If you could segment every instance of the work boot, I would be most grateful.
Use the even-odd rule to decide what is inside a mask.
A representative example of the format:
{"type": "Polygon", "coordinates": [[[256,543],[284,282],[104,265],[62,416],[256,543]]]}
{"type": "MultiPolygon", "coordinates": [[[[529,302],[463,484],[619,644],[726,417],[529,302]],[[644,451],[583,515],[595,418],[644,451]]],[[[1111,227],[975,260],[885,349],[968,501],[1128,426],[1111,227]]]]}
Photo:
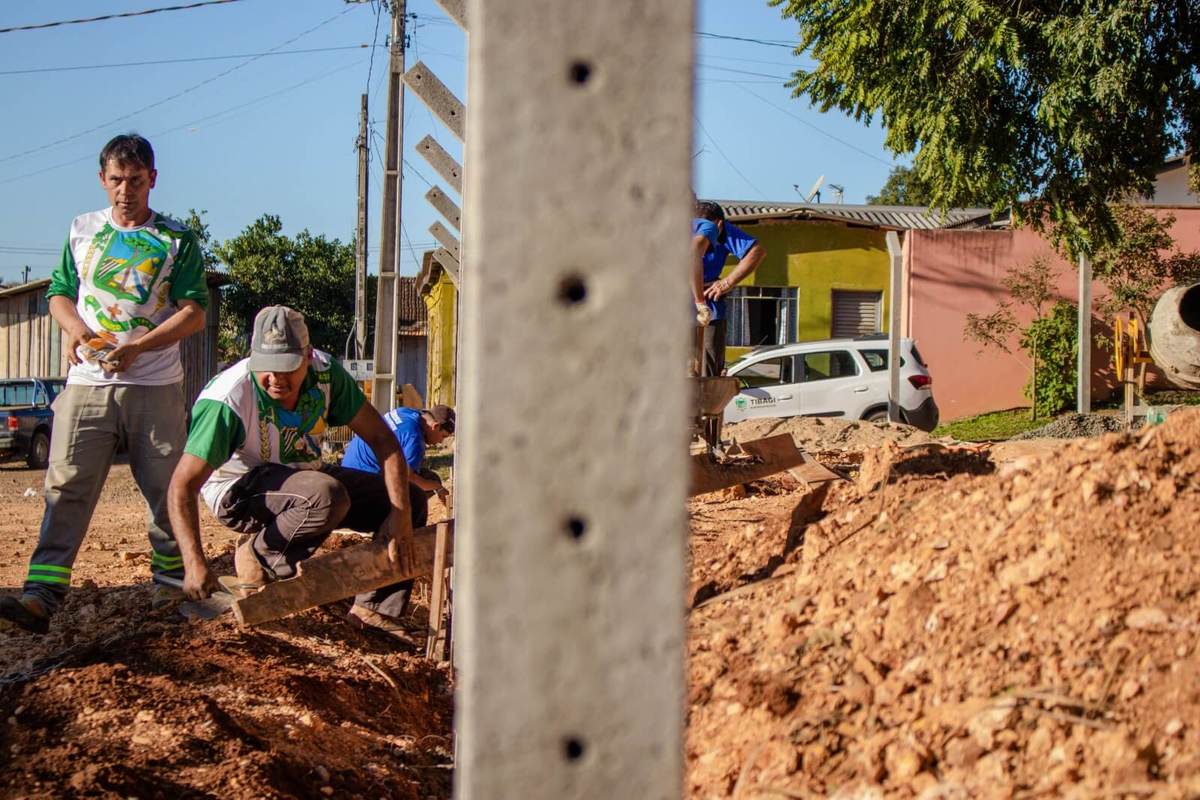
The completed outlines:
{"type": "Polygon", "coordinates": [[[253,536],[247,536],[240,542],[235,551],[234,563],[236,574],[236,580],[230,580],[230,576],[223,576],[217,580],[232,594],[239,599],[243,599],[261,588],[273,578],[262,565],[253,549],[253,536]]]}
{"type": "Polygon", "coordinates": [[[6,627],[17,626],[25,631],[37,634],[46,634],[49,630],[49,622],[50,614],[41,601],[31,595],[22,595],[20,598],[9,595],[0,597],[0,626],[6,627]]]}
{"type": "Polygon", "coordinates": [[[352,606],[345,618],[346,622],[356,629],[365,631],[372,629],[387,634],[408,647],[415,648],[416,643],[400,622],[394,618],[388,617],[356,604],[352,606]]]}

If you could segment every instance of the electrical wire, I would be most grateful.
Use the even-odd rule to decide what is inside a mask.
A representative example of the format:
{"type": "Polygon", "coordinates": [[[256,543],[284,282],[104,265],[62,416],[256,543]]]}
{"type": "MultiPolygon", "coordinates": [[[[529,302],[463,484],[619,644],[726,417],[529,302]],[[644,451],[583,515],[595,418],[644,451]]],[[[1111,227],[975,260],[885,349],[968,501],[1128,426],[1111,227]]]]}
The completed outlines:
{"type": "Polygon", "coordinates": [[[306,54],[368,48],[376,45],[359,44],[357,45],[278,51],[267,51],[259,53],[250,53],[132,62],[109,64],[50,67],[16,70],[0,71],[0,76],[9,75],[105,69],[172,64],[225,60],[241,58],[259,58],[267,56],[306,54]]]}
{"type": "Polygon", "coordinates": [[[43,29],[68,25],[89,23],[114,19],[142,16],[165,12],[193,9],[207,6],[227,4],[241,1],[239,0],[203,0],[189,4],[157,8],[133,12],[118,13],[89,18],[73,19],[30,25],[5,28],[0,28],[0,34],[21,31],[43,29]]]}
{"type": "Polygon", "coordinates": [[[782,47],[794,50],[796,49],[796,44],[778,40],[766,40],[749,37],[743,37],[699,31],[695,34],[699,37],[721,40],[737,41],[757,44],[765,46],[782,47]]]}
{"type": "Polygon", "coordinates": [[[371,55],[366,83],[366,93],[370,96],[373,66],[375,51],[378,41],[378,34],[382,8],[382,4],[376,6],[374,34],[373,34],[371,55]]]}
{"type": "MultiPolygon", "coordinates": [[[[296,89],[337,73],[361,65],[360,59],[331,70],[314,76],[300,82],[255,98],[215,113],[151,134],[150,137],[158,137],[214,119],[262,102],[276,96],[296,89]]],[[[0,186],[95,158],[94,153],[70,160],[0,180],[0,186]]]]}
{"type": "Polygon", "coordinates": [[[797,121],[825,137],[880,163],[890,167],[894,166],[893,162],[887,161],[864,149],[849,143],[823,130],[797,115],[763,97],[745,86],[738,84],[742,90],[775,109],[797,121]]]}
{"type": "Polygon", "coordinates": [[[56,147],[108,127],[114,124],[131,118],[146,111],[157,108],[165,103],[179,98],[232,73],[248,65],[270,53],[275,52],[309,34],[356,8],[356,6],[349,7],[294,37],[270,49],[263,54],[255,56],[226,70],[165,98],[161,99],[114,119],[67,137],[15,154],[0,158],[1,163],[56,147]]]}
{"type": "Polygon", "coordinates": [[[766,196],[746,175],[742,173],[729,157],[724,152],[711,134],[705,129],[698,116],[693,117],[701,130],[720,155],[733,170],[738,175],[756,192],[757,196],[762,197],[766,196]]]}

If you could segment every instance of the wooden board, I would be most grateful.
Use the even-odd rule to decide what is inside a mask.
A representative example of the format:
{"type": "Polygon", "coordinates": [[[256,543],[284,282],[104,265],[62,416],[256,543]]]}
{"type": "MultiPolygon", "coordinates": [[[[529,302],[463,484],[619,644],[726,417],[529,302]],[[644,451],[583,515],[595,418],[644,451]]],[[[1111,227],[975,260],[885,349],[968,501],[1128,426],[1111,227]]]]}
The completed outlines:
{"type": "MultiPolygon", "coordinates": [[[[255,625],[386,586],[401,581],[430,574],[434,563],[437,525],[420,528],[414,532],[416,570],[405,572],[394,562],[391,543],[374,541],[316,556],[299,563],[296,577],[271,583],[248,597],[234,601],[233,610],[240,624],[248,626],[255,625]]],[[[453,523],[450,519],[446,532],[448,544],[447,567],[451,560],[453,523]]]]}
{"type": "Polygon", "coordinates": [[[717,463],[706,452],[692,456],[692,475],[691,496],[699,495],[759,479],[804,464],[806,455],[795,446],[794,440],[790,434],[782,434],[739,444],[743,451],[757,457],[757,461],[749,463],[737,462],[726,464],[717,463]]]}

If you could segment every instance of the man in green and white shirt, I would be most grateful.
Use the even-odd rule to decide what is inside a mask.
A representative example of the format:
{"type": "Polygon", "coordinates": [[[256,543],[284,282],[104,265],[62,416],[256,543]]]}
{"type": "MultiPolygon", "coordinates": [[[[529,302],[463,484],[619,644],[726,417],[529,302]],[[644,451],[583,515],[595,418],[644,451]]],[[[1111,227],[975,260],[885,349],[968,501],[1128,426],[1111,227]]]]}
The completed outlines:
{"type": "Polygon", "coordinates": [[[73,565],[116,450],[122,442],[127,446],[132,474],[148,504],[152,572],[156,578],[182,579],[182,560],[172,534],[166,507],[167,481],[177,462],[186,432],[179,341],[204,328],[208,295],[197,238],[183,225],[153,211],[147,201],[157,177],[151,144],[138,135],[122,135],[110,140],[100,153],[100,180],[111,206],[78,217],[72,222],[59,267],[54,271],[47,293],[50,313],[65,335],[66,356],[71,365],[66,388],[53,403],[55,418],[45,487],[45,514],[21,597],[0,596],[0,621],[43,634],[70,586],[73,565]],[[106,347],[95,348],[99,336],[106,347]]]}
{"type": "MultiPolygon", "coordinates": [[[[269,581],[295,576],[297,564],[312,555],[336,526],[395,537],[406,565],[412,565],[411,503],[408,499],[407,466],[388,427],[344,368],[329,354],[311,347],[303,315],[282,305],[263,309],[255,318],[250,356],[214,377],[195,402],[186,449],[171,480],[169,504],[172,523],[178,537],[185,570],[184,592],[195,598],[205,597],[215,584],[199,540],[197,493],[223,525],[247,535],[234,553],[240,594],[249,593],[269,581]],[[382,466],[382,474],[366,473],[321,462],[321,442],[327,427],[347,425],[370,445],[382,466]]],[[[395,623],[379,617],[379,609],[357,609],[355,616],[390,632],[395,623]]]]}

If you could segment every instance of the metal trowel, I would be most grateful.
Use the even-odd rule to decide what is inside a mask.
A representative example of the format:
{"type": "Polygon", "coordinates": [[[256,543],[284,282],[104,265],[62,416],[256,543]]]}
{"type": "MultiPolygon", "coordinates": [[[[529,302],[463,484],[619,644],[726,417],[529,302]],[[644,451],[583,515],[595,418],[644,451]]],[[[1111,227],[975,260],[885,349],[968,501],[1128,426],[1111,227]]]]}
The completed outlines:
{"type": "MultiPolygon", "coordinates": [[[[187,600],[180,603],[177,607],[178,612],[185,618],[189,619],[212,620],[231,610],[234,597],[223,588],[216,591],[206,599],[197,601],[187,600]]],[[[182,580],[162,575],[155,575],[154,580],[159,583],[181,589],[183,585],[182,580]]]]}

